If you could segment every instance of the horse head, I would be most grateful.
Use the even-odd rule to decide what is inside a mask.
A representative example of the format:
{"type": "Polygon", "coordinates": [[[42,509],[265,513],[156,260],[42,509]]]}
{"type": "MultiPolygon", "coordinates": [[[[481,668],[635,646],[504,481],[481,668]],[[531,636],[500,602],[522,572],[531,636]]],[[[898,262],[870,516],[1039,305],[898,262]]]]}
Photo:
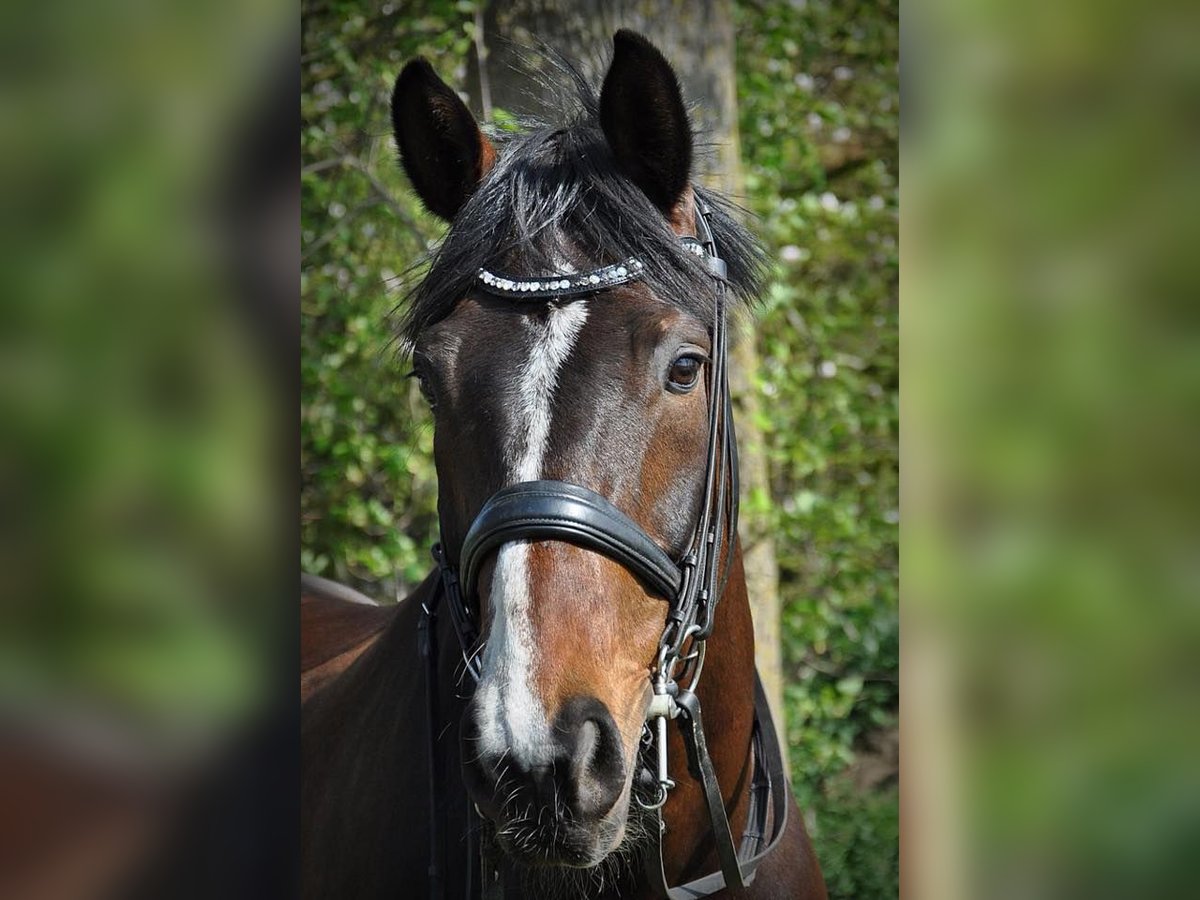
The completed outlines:
{"type": "MultiPolygon", "coordinates": [[[[598,97],[580,84],[581,112],[569,123],[489,140],[459,97],[420,59],[407,64],[396,82],[391,111],[401,162],[426,207],[451,225],[408,307],[404,328],[422,391],[433,409],[442,537],[446,558],[459,564],[481,512],[505,489],[548,483],[576,487],[675,562],[709,551],[696,545],[714,489],[714,457],[724,453],[716,432],[730,430],[724,369],[722,285],[744,297],[753,293],[759,258],[753,241],[693,179],[693,134],[675,73],[656,48],[637,34],[621,31],[598,97]],[[716,279],[703,254],[710,222],[728,263],[727,279],[716,279]]],[[[479,678],[462,726],[465,786],[479,811],[493,822],[504,851],[521,862],[582,867],[596,865],[630,837],[630,810],[653,800],[658,785],[638,782],[639,752],[673,606],[653,576],[584,541],[546,538],[525,529],[474,554],[465,597],[481,633],[463,668],[479,678]]],[[[724,456],[715,468],[723,516],[735,462],[724,456]]],[[[734,529],[725,520],[714,554],[728,575],[734,529]]]]}

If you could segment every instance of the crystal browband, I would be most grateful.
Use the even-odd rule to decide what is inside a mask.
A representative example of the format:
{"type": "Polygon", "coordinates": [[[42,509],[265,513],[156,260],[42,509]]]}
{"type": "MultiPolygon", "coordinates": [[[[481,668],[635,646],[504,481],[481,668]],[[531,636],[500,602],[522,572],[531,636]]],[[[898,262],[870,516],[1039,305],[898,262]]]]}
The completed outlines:
{"type": "MultiPolygon", "coordinates": [[[[528,277],[511,277],[494,273],[486,269],[481,269],[477,272],[476,279],[480,286],[490,293],[502,296],[516,296],[532,298],[563,297],[577,296],[616,286],[640,279],[645,265],[636,258],[631,257],[623,262],[599,268],[586,273],[540,275],[528,277]]],[[[681,237],[681,243],[686,250],[698,256],[706,257],[706,250],[703,244],[692,236],[681,237]]]]}
{"type": "Polygon", "coordinates": [[[497,295],[537,298],[546,297],[561,297],[585,294],[637,280],[641,277],[644,267],[643,263],[634,257],[623,262],[599,268],[590,272],[565,275],[557,274],[528,277],[512,277],[496,274],[481,268],[475,277],[484,290],[497,295]]]}

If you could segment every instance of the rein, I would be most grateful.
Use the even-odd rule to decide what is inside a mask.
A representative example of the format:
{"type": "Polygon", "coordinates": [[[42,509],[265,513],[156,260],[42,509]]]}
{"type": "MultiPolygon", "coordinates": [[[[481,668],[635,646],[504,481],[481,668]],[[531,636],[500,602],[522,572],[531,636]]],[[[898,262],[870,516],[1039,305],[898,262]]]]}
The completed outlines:
{"type": "MultiPolygon", "coordinates": [[[[787,824],[787,789],[778,737],[762,686],[756,672],[752,748],[754,770],[747,827],[739,848],[735,844],[706,741],[700,702],[696,694],[717,605],[727,585],[738,520],[738,462],[727,367],[726,264],[717,252],[707,204],[697,196],[697,238],[680,238],[686,249],[704,260],[715,284],[709,414],[703,502],[696,526],[682,559],[674,560],[636,523],[602,496],[579,485],[547,480],[518,483],[498,491],[484,505],[466,533],[457,568],[439,543],[432,550],[440,572],[440,588],[429,606],[422,606],[418,644],[426,666],[431,815],[430,896],[439,900],[445,895],[438,801],[441,772],[435,743],[438,721],[436,622],[439,603],[447,609],[459,642],[466,673],[479,682],[479,630],[471,605],[483,560],[500,545],[516,540],[554,540],[570,543],[607,556],[623,566],[670,606],[651,677],[652,692],[642,744],[654,747],[654,770],[645,769],[638,776],[658,787],[653,803],[636,802],[653,812],[659,828],[644,861],[644,874],[658,895],[669,900],[697,900],[727,889],[737,896],[754,880],[758,866],[780,842],[787,824]],[[672,889],[664,872],[662,836],[666,828],[661,811],[673,787],[667,756],[667,727],[672,718],[680,725],[686,751],[688,773],[702,786],[721,870],[672,889]]],[[[631,259],[587,273],[514,278],[480,269],[476,281],[481,290],[518,300],[581,296],[639,279],[645,267],[638,259],[631,259]]],[[[487,846],[480,849],[483,900],[505,897],[503,880],[487,846]]],[[[468,851],[466,896],[472,896],[475,850],[468,851]]]]}

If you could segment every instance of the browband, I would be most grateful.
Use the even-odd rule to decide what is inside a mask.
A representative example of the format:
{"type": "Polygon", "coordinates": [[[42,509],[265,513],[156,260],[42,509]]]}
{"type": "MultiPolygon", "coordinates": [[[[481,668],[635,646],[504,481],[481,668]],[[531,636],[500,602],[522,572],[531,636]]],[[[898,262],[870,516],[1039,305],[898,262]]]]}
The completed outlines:
{"type": "Polygon", "coordinates": [[[474,596],[481,564],[491,551],[510,541],[519,539],[564,541],[602,554],[619,563],[638,577],[645,586],[670,603],[677,596],[681,581],[679,565],[634,522],[604,497],[584,487],[563,482],[539,480],[515,484],[499,491],[488,500],[472,524],[464,540],[461,557],[464,597],[474,596]]]}
{"type": "MultiPolygon", "coordinates": [[[[601,267],[588,272],[563,274],[555,273],[520,277],[497,273],[481,267],[476,274],[476,282],[481,289],[494,295],[517,299],[571,298],[590,294],[641,279],[645,271],[645,264],[634,256],[621,262],[601,267]]],[[[703,242],[689,235],[680,238],[680,245],[688,252],[703,259],[717,277],[724,279],[726,275],[724,262],[718,257],[709,254],[703,242]]]]}
{"type": "Polygon", "coordinates": [[[636,258],[630,258],[622,262],[606,266],[584,273],[539,275],[530,277],[517,277],[494,273],[486,269],[480,269],[476,275],[476,281],[483,290],[496,295],[519,299],[537,299],[574,297],[589,294],[640,279],[644,270],[644,264],[636,258]]]}

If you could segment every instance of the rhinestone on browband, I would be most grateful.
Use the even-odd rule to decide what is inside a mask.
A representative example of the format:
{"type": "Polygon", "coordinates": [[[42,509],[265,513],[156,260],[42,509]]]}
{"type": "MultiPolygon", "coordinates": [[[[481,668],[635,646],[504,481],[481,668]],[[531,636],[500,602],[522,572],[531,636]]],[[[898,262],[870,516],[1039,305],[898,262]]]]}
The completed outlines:
{"type": "Polygon", "coordinates": [[[640,279],[645,265],[635,257],[623,262],[603,267],[590,272],[565,275],[557,274],[518,278],[501,275],[480,268],[475,279],[483,289],[495,295],[533,298],[575,296],[613,287],[640,279]]]}

